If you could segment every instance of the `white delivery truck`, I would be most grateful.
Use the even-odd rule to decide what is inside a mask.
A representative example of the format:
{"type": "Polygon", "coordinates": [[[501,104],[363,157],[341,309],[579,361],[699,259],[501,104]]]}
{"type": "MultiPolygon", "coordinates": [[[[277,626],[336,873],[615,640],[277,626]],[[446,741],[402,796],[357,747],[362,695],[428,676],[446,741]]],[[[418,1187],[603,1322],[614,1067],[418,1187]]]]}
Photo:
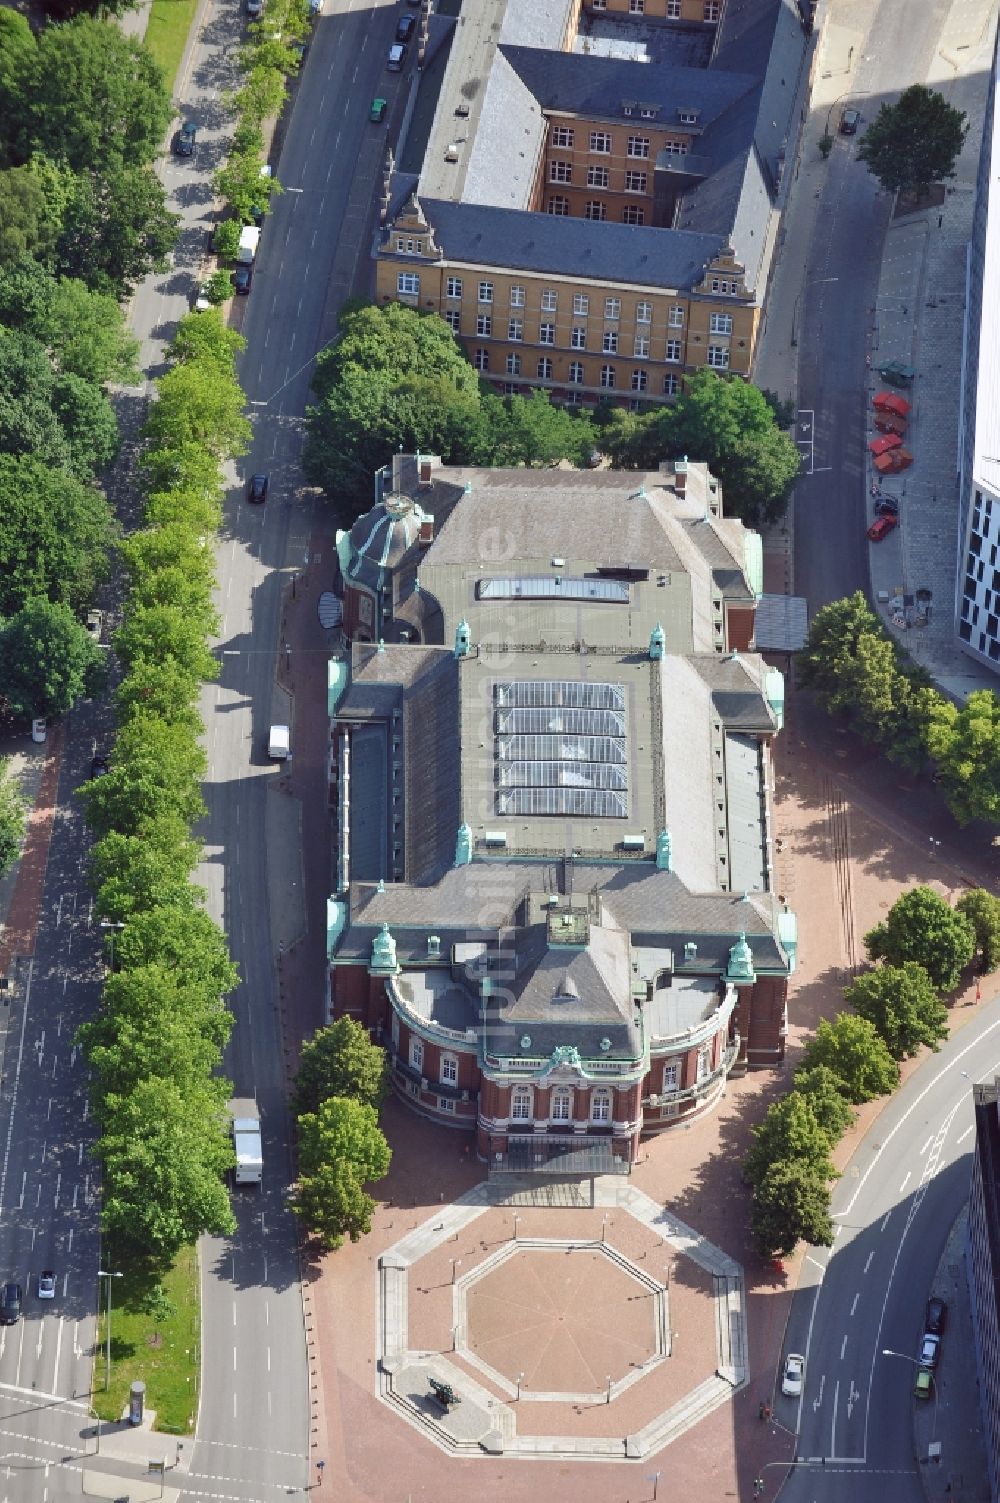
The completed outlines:
{"type": "Polygon", "coordinates": [[[236,1158],[235,1184],[261,1184],[263,1164],[259,1110],[255,1100],[248,1098],[233,1098],[228,1104],[231,1119],[233,1140],[236,1158]]]}
{"type": "Polygon", "coordinates": [[[288,760],[290,753],[290,730],[288,725],[282,724],[272,724],[269,731],[268,744],[268,756],[273,759],[282,760],[288,760]]]}
{"type": "Polygon", "coordinates": [[[257,250],[261,232],[257,226],[245,226],[241,232],[237,254],[237,262],[241,264],[253,264],[257,250]]]}

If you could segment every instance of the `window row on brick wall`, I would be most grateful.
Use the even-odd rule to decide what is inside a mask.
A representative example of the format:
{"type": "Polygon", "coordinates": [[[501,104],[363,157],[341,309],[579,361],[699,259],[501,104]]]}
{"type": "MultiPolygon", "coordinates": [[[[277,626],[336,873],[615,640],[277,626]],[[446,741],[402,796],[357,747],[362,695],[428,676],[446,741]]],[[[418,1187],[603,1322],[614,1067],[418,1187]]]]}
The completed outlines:
{"type": "Polygon", "coordinates": [[[565,1087],[557,1087],[550,1092],[546,1111],[543,1102],[540,1113],[536,1113],[535,1090],[528,1086],[519,1086],[512,1089],[508,1121],[513,1125],[524,1125],[540,1121],[555,1123],[587,1120],[594,1123],[611,1125],[612,1119],[612,1091],[606,1088],[596,1088],[589,1093],[589,1100],[581,1102],[581,1093],[565,1087]],[[580,1112],[581,1105],[585,1106],[585,1114],[580,1112]]]}

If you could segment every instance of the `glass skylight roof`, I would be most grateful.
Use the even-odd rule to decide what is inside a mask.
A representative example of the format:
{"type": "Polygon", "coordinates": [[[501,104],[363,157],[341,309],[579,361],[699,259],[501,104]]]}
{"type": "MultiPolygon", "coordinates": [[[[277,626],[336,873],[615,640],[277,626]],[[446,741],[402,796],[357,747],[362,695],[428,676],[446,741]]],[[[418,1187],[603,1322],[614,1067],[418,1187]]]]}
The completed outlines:
{"type": "Polygon", "coordinates": [[[496,780],[496,810],[499,814],[564,815],[623,818],[628,816],[628,770],[624,685],[586,681],[520,680],[494,684],[496,780]]]}

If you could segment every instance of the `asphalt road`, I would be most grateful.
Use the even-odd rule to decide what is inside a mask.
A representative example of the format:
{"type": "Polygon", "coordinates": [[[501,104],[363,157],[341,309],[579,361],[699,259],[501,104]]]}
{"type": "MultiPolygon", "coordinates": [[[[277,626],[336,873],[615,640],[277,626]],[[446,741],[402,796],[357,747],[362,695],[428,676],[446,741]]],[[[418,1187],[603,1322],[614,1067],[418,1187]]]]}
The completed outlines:
{"type": "Polygon", "coordinates": [[[73,1038],[78,1027],[92,1012],[98,1001],[102,964],[86,879],[87,838],[75,788],[89,777],[90,758],[106,732],[107,710],[94,703],[83,703],[75,712],[66,747],[48,864],[43,914],[33,959],[22,959],[0,1010],[0,1280],[16,1280],[24,1287],[24,1315],[16,1325],[0,1328],[0,1503],[32,1503],[53,1497],[46,1464],[80,1448],[80,1429],[89,1410],[91,1378],[103,1382],[103,1369],[93,1361],[99,1244],[97,1221],[99,1188],[89,1153],[94,1134],[89,1115],[86,1072],[73,1038]],[[54,1300],[38,1300],[38,1273],[51,1267],[58,1277],[54,1300]]]}
{"type": "MultiPolygon", "coordinates": [[[[856,156],[857,139],[837,136],[823,180],[811,243],[805,248],[802,287],[793,324],[798,347],[798,438],[805,470],[795,489],[795,589],[808,599],[810,615],[824,604],[870,586],[865,529],[869,521],[865,474],[865,338],[876,299],[883,242],[892,204],[856,156]]],[[[877,9],[848,0],[836,6],[837,23],[867,31],[848,96],[863,112],[862,130],[905,83],[924,79],[950,0],[923,0],[919,7],[883,0],[877,9]]],[[[830,112],[834,131],[838,112],[835,106],[830,112]]]]}
{"type": "Polygon", "coordinates": [[[793,1470],[781,1494],[790,1503],[850,1498],[869,1503],[891,1496],[895,1503],[920,1503],[923,1492],[913,1453],[913,1365],[881,1353],[887,1348],[916,1358],[923,1329],[924,1306],[945,1241],[969,1191],[975,1130],[971,1085],[1000,1071],[1000,999],[993,999],[976,1020],[931,1057],[884,1110],[834,1190],[833,1211],[837,1229],[833,1249],[812,1249],[787,1328],[786,1349],[807,1355],[806,1379],[801,1401],[777,1397],[774,1419],[797,1435],[796,1456],[805,1464],[793,1470]]]}

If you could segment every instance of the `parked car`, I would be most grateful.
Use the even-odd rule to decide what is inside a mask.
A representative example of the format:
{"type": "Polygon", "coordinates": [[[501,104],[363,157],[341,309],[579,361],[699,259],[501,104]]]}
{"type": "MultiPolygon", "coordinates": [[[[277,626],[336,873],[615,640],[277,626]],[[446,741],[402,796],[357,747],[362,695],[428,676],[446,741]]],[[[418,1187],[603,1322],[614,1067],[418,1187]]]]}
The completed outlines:
{"type": "Polygon", "coordinates": [[[245,0],[245,9],[247,16],[253,19],[257,19],[262,15],[263,9],[263,0],[245,0]]]}
{"type": "Polygon", "coordinates": [[[878,516],[874,522],[868,527],[866,535],[871,542],[880,542],[898,525],[898,516],[891,514],[878,516]]]}
{"type": "Polygon", "coordinates": [[[269,475],[264,472],[251,475],[247,485],[247,501],[253,503],[262,503],[266,502],[269,484],[269,475]]]}
{"type": "Polygon", "coordinates": [[[781,1389],[783,1396],[798,1397],[802,1392],[805,1362],[804,1355],[790,1352],[786,1358],[782,1380],[781,1389]]]}
{"type": "Polygon", "coordinates": [[[937,1362],[940,1344],[940,1336],[928,1334],[923,1337],[920,1350],[919,1361],[921,1368],[933,1369],[937,1362]]]}
{"type": "Polygon", "coordinates": [[[56,1275],[53,1269],[43,1269],[37,1279],[37,1295],[39,1299],[50,1300],[55,1298],[56,1286],[56,1275]]]}
{"type": "Polygon", "coordinates": [[[103,755],[96,752],[92,758],[90,773],[91,779],[109,774],[109,766],[107,758],[103,755]]]}
{"type": "Polygon", "coordinates": [[[387,107],[387,101],[383,98],[377,97],[372,100],[370,107],[369,116],[370,121],[377,123],[381,123],[385,115],[387,107]]]}
{"type": "Polygon", "coordinates": [[[917,1374],[913,1390],[915,1398],[926,1399],[932,1395],[934,1381],[933,1375],[928,1369],[920,1368],[917,1374]]]}
{"type": "Polygon", "coordinates": [[[101,638],[103,625],[103,613],[98,609],[92,609],[88,611],[86,619],[86,629],[95,642],[99,642],[101,638]]]}
{"type": "Polygon", "coordinates": [[[396,29],[395,38],[398,43],[409,43],[416,25],[416,18],[411,14],[404,14],[398,21],[396,29]]]}
{"type": "Polygon", "coordinates": [[[841,134],[849,136],[856,134],[861,122],[861,112],[854,108],[845,108],[841,114],[839,128],[841,134]]]}
{"type": "Polygon", "coordinates": [[[0,1324],[13,1325],[19,1320],[22,1312],[23,1298],[23,1290],[19,1283],[12,1281],[4,1283],[0,1296],[0,1324]]]}
{"type": "Polygon", "coordinates": [[[234,290],[237,295],[248,295],[251,288],[253,276],[253,268],[252,264],[237,266],[233,274],[233,280],[234,290]]]}
{"type": "Polygon", "coordinates": [[[939,1336],[943,1334],[947,1319],[947,1304],[942,1298],[934,1297],[927,1301],[925,1317],[925,1333],[939,1336]]]}
{"type": "Polygon", "coordinates": [[[407,49],[406,44],[394,43],[389,49],[387,60],[387,67],[389,71],[402,71],[405,61],[407,49]]]}
{"type": "Polygon", "coordinates": [[[881,497],[876,501],[875,510],[878,515],[898,517],[899,509],[899,503],[895,498],[887,497],[881,497]]]}
{"type": "Polygon", "coordinates": [[[197,128],[193,122],[185,120],[176,132],[173,138],[173,153],[180,157],[188,158],[193,157],[197,134],[197,128]]]}
{"type": "Polygon", "coordinates": [[[192,298],[192,307],[194,311],[206,311],[212,307],[212,303],[207,294],[207,282],[203,282],[196,288],[192,298]]]}

